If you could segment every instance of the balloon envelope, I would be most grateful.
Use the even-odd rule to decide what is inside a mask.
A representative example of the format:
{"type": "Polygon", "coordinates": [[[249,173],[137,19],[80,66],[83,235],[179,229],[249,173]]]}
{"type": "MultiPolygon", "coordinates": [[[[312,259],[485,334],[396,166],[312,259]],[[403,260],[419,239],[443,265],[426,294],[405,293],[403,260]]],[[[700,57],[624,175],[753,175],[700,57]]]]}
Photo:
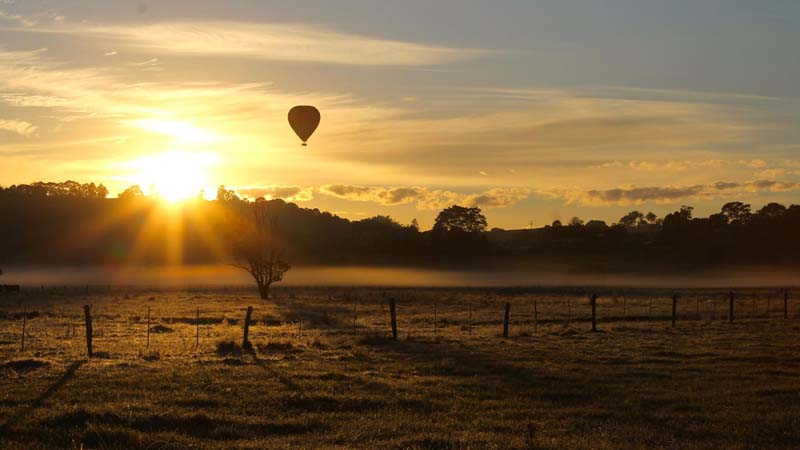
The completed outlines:
{"type": "Polygon", "coordinates": [[[307,141],[318,127],[321,118],[320,113],[316,108],[312,106],[303,105],[293,107],[288,114],[288,120],[290,125],[299,138],[303,141],[303,145],[305,146],[307,141]]]}

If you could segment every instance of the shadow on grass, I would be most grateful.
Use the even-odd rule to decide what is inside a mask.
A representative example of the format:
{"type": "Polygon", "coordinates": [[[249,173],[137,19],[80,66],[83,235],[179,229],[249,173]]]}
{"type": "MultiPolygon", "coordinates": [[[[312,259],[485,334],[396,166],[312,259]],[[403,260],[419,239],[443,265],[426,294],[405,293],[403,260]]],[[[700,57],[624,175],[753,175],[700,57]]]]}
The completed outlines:
{"type": "Polygon", "coordinates": [[[56,416],[46,422],[49,427],[65,429],[84,429],[90,426],[111,426],[129,428],[145,434],[170,432],[198,438],[214,440],[236,440],[246,438],[301,434],[326,430],[323,425],[315,421],[286,419],[287,420],[246,423],[233,421],[218,417],[212,417],[203,413],[187,415],[162,414],[128,418],[112,413],[93,414],[83,409],[56,416]]]}
{"type": "Polygon", "coordinates": [[[34,411],[39,408],[54,395],[70,380],[74,377],[77,369],[86,362],[82,360],[74,362],[68,366],[64,374],[60,377],[46,390],[41,394],[28,406],[23,408],[10,417],[7,421],[0,426],[0,436],[6,435],[10,430],[34,411]]]}
{"type": "Polygon", "coordinates": [[[284,374],[279,372],[267,361],[259,358],[255,352],[253,355],[253,360],[254,364],[260,367],[271,376],[277,379],[285,386],[289,389],[296,391],[302,391],[301,387],[284,374]]]}

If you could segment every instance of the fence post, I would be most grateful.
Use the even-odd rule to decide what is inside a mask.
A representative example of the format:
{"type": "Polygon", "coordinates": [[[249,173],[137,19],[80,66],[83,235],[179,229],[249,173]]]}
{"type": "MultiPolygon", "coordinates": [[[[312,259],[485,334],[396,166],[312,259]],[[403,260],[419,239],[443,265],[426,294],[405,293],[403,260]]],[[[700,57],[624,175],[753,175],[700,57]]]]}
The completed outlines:
{"type": "Polygon", "coordinates": [[[249,332],[250,320],[253,310],[253,306],[248,306],[244,322],[243,339],[242,348],[248,350],[252,348],[252,346],[249,340],[249,332]]]}
{"type": "Polygon", "coordinates": [[[22,334],[21,339],[21,351],[24,352],[25,348],[26,323],[27,319],[27,306],[24,307],[23,318],[22,334]]]}
{"type": "Polygon", "coordinates": [[[357,332],[357,301],[354,297],[353,308],[353,336],[356,336],[357,332]]]}
{"type": "Polygon", "coordinates": [[[393,298],[389,300],[390,317],[392,334],[392,338],[397,341],[397,333],[396,310],[396,304],[393,298]]]}
{"type": "Polygon", "coordinates": [[[788,319],[788,303],[789,291],[788,289],[784,289],[784,319],[788,319]]]}
{"type": "Polygon", "coordinates": [[[470,301],[468,308],[469,309],[468,324],[468,333],[471,337],[472,333],[472,305],[470,301]]]}
{"type": "Polygon", "coordinates": [[[434,303],[433,307],[434,311],[434,337],[436,337],[438,332],[437,321],[437,307],[435,303],[434,303]]]}
{"type": "Polygon", "coordinates": [[[534,332],[535,334],[538,330],[538,306],[537,301],[538,300],[534,299],[534,332]]]}
{"type": "Polygon", "coordinates": [[[146,348],[149,348],[150,339],[151,319],[151,309],[152,308],[148,307],[147,318],[146,344],[146,348]]]}
{"type": "Polygon", "coordinates": [[[197,306],[196,309],[196,348],[199,348],[199,328],[200,324],[199,319],[199,306],[197,306]]]}
{"type": "Polygon", "coordinates": [[[592,332],[596,332],[597,331],[596,326],[596,305],[598,296],[596,294],[592,294],[591,298],[592,320],[592,332]]]}
{"type": "Polygon", "coordinates": [[[624,295],[622,296],[623,300],[623,324],[627,325],[627,305],[626,296],[624,295]]]}
{"type": "Polygon", "coordinates": [[[507,338],[509,334],[509,330],[510,310],[511,305],[509,302],[505,303],[504,319],[503,332],[503,338],[507,338]]]}
{"type": "Polygon", "coordinates": [[[735,295],[733,291],[730,291],[729,296],[729,322],[732,323],[734,322],[734,303],[735,295]]]}
{"type": "Polygon", "coordinates": [[[677,294],[672,296],[672,327],[676,327],[677,311],[677,304],[678,296],[677,294]]]}
{"type": "Polygon", "coordinates": [[[765,316],[769,319],[771,314],[771,294],[770,292],[767,296],[767,304],[765,316]]]}
{"type": "Polygon", "coordinates": [[[567,300],[568,312],[568,323],[570,326],[572,321],[571,306],[571,300],[568,296],[567,300]]]}
{"type": "Polygon", "coordinates": [[[93,354],[92,339],[93,335],[92,322],[90,311],[91,305],[84,305],[83,308],[85,317],[86,339],[88,357],[92,358],[93,354]]]}

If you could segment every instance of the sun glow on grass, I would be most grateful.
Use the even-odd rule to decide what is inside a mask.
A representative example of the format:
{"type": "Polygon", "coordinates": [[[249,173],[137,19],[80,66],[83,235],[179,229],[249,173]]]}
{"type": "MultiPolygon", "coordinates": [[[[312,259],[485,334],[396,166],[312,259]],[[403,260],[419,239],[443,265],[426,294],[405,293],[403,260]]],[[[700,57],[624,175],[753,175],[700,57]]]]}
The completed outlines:
{"type": "Polygon", "coordinates": [[[176,203],[194,197],[208,185],[209,171],[219,161],[214,153],[196,153],[177,151],[170,152],[142,158],[133,163],[137,172],[133,181],[148,190],[150,194],[156,194],[169,203],[176,203]]]}

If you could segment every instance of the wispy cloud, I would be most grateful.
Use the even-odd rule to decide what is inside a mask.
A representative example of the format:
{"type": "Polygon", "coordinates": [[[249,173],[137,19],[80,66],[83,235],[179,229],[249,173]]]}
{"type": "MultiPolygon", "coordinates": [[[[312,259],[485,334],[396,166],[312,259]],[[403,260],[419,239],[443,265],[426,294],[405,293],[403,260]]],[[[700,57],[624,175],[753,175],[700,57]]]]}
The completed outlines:
{"type": "MultiPolygon", "coordinates": [[[[0,9],[0,20],[13,22],[18,24],[24,27],[31,27],[36,26],[38,22],[26,16],[21,14],[17,14],[6,11],[0,9]]],[[[4,2],[0,2],[1,5],[4,2]]]]}
{"type": "Polygon", "coordinates": [[[492,50],[447,47],[384,39],[330,30],[303,24],[287,24],[221,21],[196,21],[192,22],[166,22],[147,24],[138,23],[116,24],[78,24],[41,28],[37,31],[69,34],[101,38],[116,41],[120,47],[126,46],[163,54],[177,54],[240,57],[263,60],[295,61],[373,66],[405,66],[436,65],[493,54],[492,50]]]}
{"type": "Polygon", "coordinates": [[[389,206],[394,205],[415,204],[417,208],[427,210],[438,209],[455,204],[488,208],[501,208],[511,206],[528,197],[531,190],[524,188],[495,188],[484,192],[473,194],[465,194],[447,190],[431,189],[424,187],[387,187],[348,185],[338,184],[340,185],[327,185],[320,188],[320,193],[348,200],[370,202],[389,206]]]}
{"type": "Polygon", "coordinates": [[[240,187],[235,188],[236,193],[241,196],[252,199],[263,197],[269,200],[276,199],[280,199],[292,202],[305,202],[313,200],[314,197],[312,188],[306,188],[298,186],[289,186],[274,185],[270,186],[240,187]]]}
{"type": "Polygon", "coordinates": [[[800,190],[800,182],[769,180],[756,180],[744,182],[731,182],[721,181],[710,184],[701,184],[686,186],[676,186],[624,187],[602,190],[559,189],[538,191],[547,196],[563,198],[570,204],[576,203],[590,206],[627,205],[637,205],[645,203],[673,203],[689,199],[700,199],[729,198],[736,195],[759,192],[786,192],[800,190]]]}
{"type": "Polygon", "coordinates": [[[38,127],[28,122],[14,119],[9,120],[5,119],[0,119],[0,131],[12,132],[25,137],[30,137],[34,135],[38,129],[38,127]]]}

